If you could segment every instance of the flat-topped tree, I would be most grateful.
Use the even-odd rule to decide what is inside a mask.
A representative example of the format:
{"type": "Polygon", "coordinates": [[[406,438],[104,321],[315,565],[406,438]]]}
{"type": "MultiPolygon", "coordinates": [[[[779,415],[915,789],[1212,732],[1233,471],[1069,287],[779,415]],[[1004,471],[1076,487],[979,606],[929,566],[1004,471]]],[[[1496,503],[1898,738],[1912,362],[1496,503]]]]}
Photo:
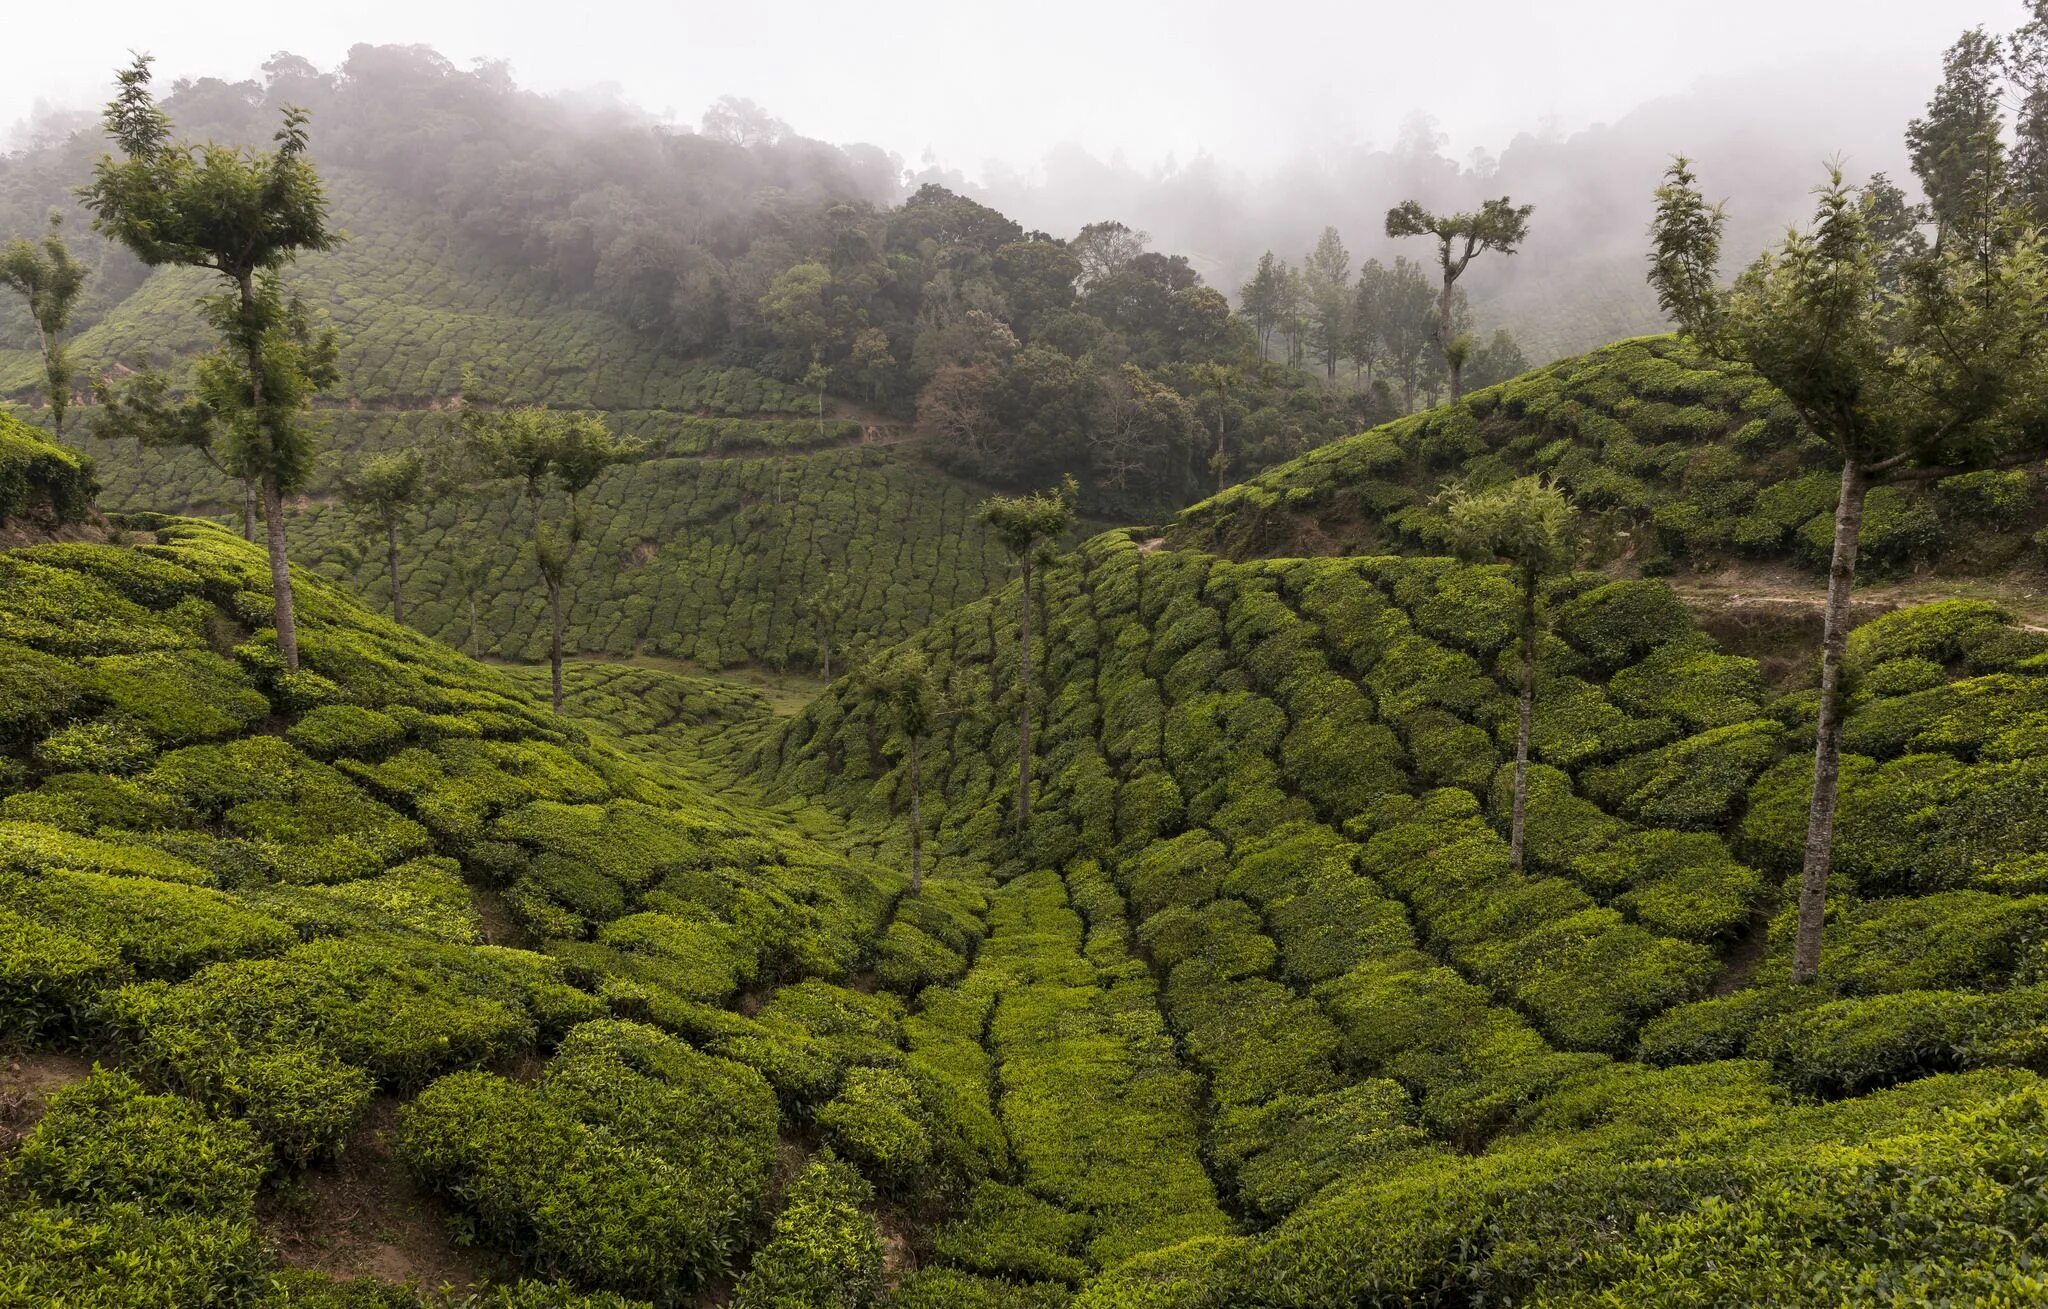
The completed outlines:
{"type": "Polygon", "coordinates": [[[552,707],[559,714],[562,709],[564,590],[568,569],[588,527],[580,497],[609,466],[637,457],[646,448],[640,440],[614,436],[598,416],[554,411],[543,405],[501,410],[475,409],[465,412],[464,425],[472,449],[488,472],[519,481],[531,513],[533,546],[547,594],[550,617],[550,652],[552,707]],[[558,520],[549,518],[546,504],[550,488],[563,492],[567,508],[558,520]]]}
{"type": "Polygon", "coordinates": [[[123,156],[102,155],[82,199],[95,215],[94,225],[150,265],[184,265],[210,269],[229,284],[227,292],[201,301],[209,323],[222,340],[219,352],[202,361],[200,387],[223,428],[222,461],[230,473],[253,481],[262,496],[279,650],[288,670],[299,667],[284,516],[284,497],[302,487],[312,465],[315,438],[305,415],[313,394],[336,378],[332,335],[311,336],[302,307],[284,293],[277,274],[302,251],[329,249],[338,239],[328,230],[325,191],[308,157],[307,112],[288,106],[271,151],[212,144],[197,146],[173,139],[170,119],[152,98],[149,56],[139,56],[117,75],[120,89],[103,114],[104,128],[123,156]]]}
{"type": "Polygon", "coordinates": [[[1793,977],[1801,983],[1817,979],[1838,790],[1843,704],[1842,670],[1865,499],[1871,487],[2037,461],[2048,454],[2048,264],[2041,236],[2021,209],[2003,205],[1987,238],[1908,254],[1898,271],[1899,291],[1885,290],[1885,266],[1898,260],[1873,231],[1868,207],[1835,167],[1819,190],[1814,222],[1759,258],[1727,291],[1712,278],[1721,217],[1699,200],[1689,172],[1679,160],[1660,191],[1650,278],[1680,329],[1713,354],[1746,363],[1780,390],[1811,431],[1832,445],[1841,466],[1825,614],[1813,781],[1801,874],[1793,977]]]}
{"type": "Polygon", "coordinates": [[[1031,759],[1031,645],[1032,571],[1035,560],[1074,525],[1080,487],[1070,474],[1057,489],[1015,497],[995,496],[982,503],[979,514],[1015,560],[1020,570],[1019,631],[1019,719],[1017,821],[1020,834],[1029,822],[1031,759]]]}
{"type": "Polygon", "coordinates": [[[406,514],[429,499],[430,483],[425,452],[417,448],[407,448],[374,455],[362,461],[355,471],[341,479],[340,492],[344,503],[363,524],[383,535],[394,621],[404,622],[404,604],[399,572],[398,527],[406,514]]]}
{"type": "Polygon", "coordinates": [[[1476,562],[1502,562],[1512,568],[1521,597],[1519,709],[1511,811],[1510,850],[1512,867],[1519,872],[1524,866],[1527,772],[1533,714],[1539,603],[1544,580],[1568,571],[1576,561],[1579,539],[1576,508],[1556,485],[1532,476],[1477,492],[1455,487],[1443,496],[1448,540],[1459,557],[1476,562]]]}
{"type": "Polygon", "coordinates": [[[70,403],[73,375],[62,337],[87,278],[86,268],[75,259],[61,234],[61,215],[51,213],[48,232],[37,242],[17,238],[0,249],[0,280],[23,297],[36,328],[45,374],[45,393],[52,412],[53,430],[61,436],[70,403]]]}
{"type": "Polygon", "coordinates": [[[912,880],[909,894],[918,895],[922,889],[921,756],[923,740],[938,726],[947,706],[938,680],[924,651],[906,645],[883,653],[862,671],[862,687],[876,702],[885,723],[904,739],[906,752],[912,880]]]}
{"type": "Polygon", "coordinates": [[[1388,237],[1435,236],[1442,279],[1439,293],[1436,336],[1450,374],[1450,398],[1454,403],[1462,396],[1462,368],[1472,346],[1455,331],[1454,298],[1455,284],[1476,257],[1490,250],[1511,256],[1527,236],[1532,205],[1515,206],[1507,196],[1485,202],[1478,211],[1437,215],[1410,199],[1388,211],[1385,228],[1388,237]]]}

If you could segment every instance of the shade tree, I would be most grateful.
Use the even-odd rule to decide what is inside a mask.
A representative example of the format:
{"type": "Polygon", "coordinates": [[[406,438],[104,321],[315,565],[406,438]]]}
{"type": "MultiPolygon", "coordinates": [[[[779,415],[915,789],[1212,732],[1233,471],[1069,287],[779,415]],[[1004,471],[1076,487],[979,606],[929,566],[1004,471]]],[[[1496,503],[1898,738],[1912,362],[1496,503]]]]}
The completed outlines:
{"type": "Polygon", "coordinates": [[[1325,227],[1314,249],[1303,258],[1301,272],[1307,301],[1309,343],[1328,380],[1335,380],[1338,362],[1347,348],[1354,299],[1351,286],[1351,260],[1335,227],[1325,227]]]}
{"type": "Polygon", "coordinates": [[[1032,567],[1075,523],[1080,491],[1071,474],[1054,490],[1015,496],[992,496],[981,505],[978,515],[1005,548],[1019,571],[1018,668],[1019,708],[1018,731],[1018,777],[1015,813],[1018,831],[1022,832],[1030,821],[1031,735],[1031,702],[1034,688],[1031,667],[1032,567]]]}
{"type": "Polygon", "coordinates": [[[492,475],[517,481],[530,515],[530,540],[546,592],[550,626],[551,697],[554,710],[561,713],[565,581],[588,526],[582,496],[608,467],[638,457],[646,449],[640,440],[615,436],[600,417],[587,413],[564,413],[537,405],[503,410],[477,408],[464,414],[465,433],[478,462],[492,475]],[[548,502],[550,490],[562,492],[565,508],[550,516],[548,502]]]}
{"type": "Polygon", "coordinates": [[[61,234],[61,214],[51,213],[48,230],[38,242],[19,237],[0,248],[0,281],[22,297],[37,331],[38,346],[44,367],[44,387],[54,431],[61,436],[72,396],[73,373],[62,337],[87,279],[87,270],[74,256],[61,234]]]}
{"type": "Polygon", "coordinates": [[[1533,205],[1515,206],[1508,196],[1486,201],[1478,210],[1439,215],[1410,199],[1387,211],[1385,230],[1389,237],[1431,236],[1437,241],[1437,260],[1441,275],[1436,328],[1437,343],[1449,370],[1450,398],[1455,403],[1462,395],[1462,369],[1470,350],[1469,343],[1459,349],[1452,302],[1457,282],[1477,256],[1492,251],[1511,256],[1527,237],[1533,205]]]}
{"type": "Polygon", "coordinates": [[[399,527],[407,514],[430,499],[431,488],[426,453],[419,448],[411,447],[369,456],[340,481],[342,501],[366,527],[383,537],[394,621],[404,622],[404,605],[399,568],[399,527]]]}
{"type": "MultiPolygon", "coordinates": [[[[1839,465],[1823,636],[1813,772],[1799,885],[1794,980],[1811,983],[1818,975],[1839,785],[1846,642],[1866,501],[1874,487],[1927,481],[2038,460],[2048,453],[2048,265],[2040,235],[2022,209],[2003,207],[1982,240],[1951,240],[1906,262],[1899,293],[1886,291],[1880,269],[1890,255],[1870,223],[1862,195],[1835,166],[1819,189],[1812,223],[1757,259],[1727,291],[1696,271],[1711,268],[1719,222],[1663,222],[1653,227],[1652,280],[1682,330],[1711,352],[1748,364],[1780,391],[1811,433],[1830,444],[1839,465]],[[1696,270],[1688,276],[1666,276],[1666,270],[1696,270]]],[[[1658,213],[1699,213],[1700,205],[1679,194],[1692,186],[1681,165],[1673,164],[1658,213]]]]}
{"type": "Polygon", "coordinates": [[[924,650],[908,644],[886,651],[870,662],[860,675],[863,688],[877,706],[883,721],[904,742],[909,796],[909,834],[911,857],[911,895],[921,894],[923,884],[922,755],[924,739],[938,728],[948,709],[942,687],[924,650]]]}
{"type": "Polygon", "coordinates": [[[1576,508],[1556,483],[1532,476],[1487,489],[1450,488],[1442,497],[1446,535],[1455,553],[1470,561],[1507,564],[1513,574],[1519,597],[1519,690],[1510,833],[1510,862],[1517,872],[1524,868],[1530,742],[1535,700],[1536,645],[1539,633],[1539,606],[1545,581],[1570,570],[1577,558],[1579,539],[1576,508]]]}
{"type": "Polygon", "coordinates": [[[154,99],[149,57],[139,56],[117,75],[118,91],[103,113],[103,129],[121,153],[101,155],[82,201],[95,214],[94,226],[149,264],[207,268],[229,288],[201,301],[207,322],[221,344],[198,364],[199,390],[223,428],[223,462],[231,473],[254,482],[262,499],[279,651],[288,671],[299,667],[283,499],[302,487],[312,467],[316,438],[307,414],[312,396],[336,379],[334,335],[313,332],[302,302],[286,294],[279,273],[302,252],[332,248],[324,187],[308,155],[307,113],[287,106],[271,150],[213,144],[197,146],[173,138],[171,119],[154,99]]]}

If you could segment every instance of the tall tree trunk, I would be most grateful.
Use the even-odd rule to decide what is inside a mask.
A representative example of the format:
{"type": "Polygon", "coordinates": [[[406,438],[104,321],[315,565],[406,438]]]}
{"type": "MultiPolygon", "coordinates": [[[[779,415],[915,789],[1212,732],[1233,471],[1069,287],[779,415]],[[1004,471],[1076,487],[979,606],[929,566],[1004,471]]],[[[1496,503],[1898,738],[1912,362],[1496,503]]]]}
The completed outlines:
{"type": "Polygon", "coordinates": [[[912,871],[911,895],[921,894],[922,880],[921,847],[922,849],[920,747],[918,736],[911,734],[909,742],[910,785],[910,828],[912,871]]]}
{"type": "Polygon", "coordinates": [[[1867,485],[1861,467],[1853,457],[1844,461],[1835,527],[1823,639],[1821,696],[1816,731],[1814,776],[1798,901],[1797,928],[1792,980],[1800,985],[1818,979],[1832,842],[1839,789],[1839,759],[1841,739],[1841,674],[1849,622],[1849,608],[1860,541],[1860,531],[1867,485]]]}
{"type": "Polygon", "coordinates": [[[263,508],[275,610],[275,627],[279,650],[288,670],[296,672],[300,665],[296,635],[293,597],[288,560],[282,496],[274,473],[266,473],[262,480],[263,508]]]}
{"type": "Polygon", "coordinates": [[[557,715],[563,711],[563,639],[562,586],[559,580],[549,578],[547,583],[551,620],[551,637],[550,650],[552,709],[557,715]]]}
{"type": "Polygon", "coordinates": [[[1416,397],[1416,381],[1412,371],[1403,377],[1403,398],[1404,414],[1411,414],[1415,411],[1416,397]]]}
{"type": "Polygon", "coordinates": [[[1525,571],[1523,582],[1523,603],[1521,619],[1521,660],[1519,709],[1513,786],[1510,838],[1511,866],[1518,873],[1524,869],[1524,860],[1527,796],[1527,769],[1533,715],[1536,623],[1536,576],[1525,571]]]}
{"type": "Polygon", "coordinates": [[[261,342],[256,314],[252,274],[244,273],[238,277],[242,321],[250,379],[252,408],[268,439],[268,458],[260,476],[275,612],[275,625],[279,649],[289,671],[299,670],[294,607],[289,569],[281,487],[277,475],[277,454],[274,431],[264,408],[261,342]]]}
{"type": "Polygon", "coordinates": [[[473,588],[468,597],[468,644],[469,654],[472,659],[479,658],[479,641],[478,600],[473,588]]]}
{"type": "Polygon", "coordinates": [[[394,620],[400,623],[404,622],[403,602],[399,574],[398,542],[395,519],[387,522],[387,562],[394,620]]]}
{"type": "Polygon", "coordinates": [[[251,543],[256,541],[256,524],[258,517],[258,495],[256,481],[245,477],[242,481],[243,489],[243,506],[242,510],[244,539],[251,543]]]}
{"type": "Polygon", "coordinates": [[[1219,494],[1225,489],[1227,459],[1225,445],[1224,413],[1220,401],[1219,404],[1217,443],[1215,455],[1216,489],[1219,494]]]}
{"type": "Polygon", "coordinates": [[[1030,814],[1029,798],[1031,754],[1030,736],[1031,726],[1031,562],[1028,548],[1021,562],[1020,615],[1020,701],[1017,815],[1018,829],[1020,834],[1029,822],[1030,814]]]}
{"type": "Polygon", "coordinates": [[[39,343],[45,369],[46,395],[53,413],[53,432],[61,437],[69,401],[68,387],[60,376],[60,358],[40,320],[36,320],[39,343]]]}
{"type": "Polygon", "coordinates": [[[1449,375],[1450,403],[1455,404],[1462,396],[1462,364],[1453,358],[1452,345],[1453,340],[1452,299],[1455,277],[1446,275],[1439,304],[1438,344],[1444,356],[1449,375]]]}

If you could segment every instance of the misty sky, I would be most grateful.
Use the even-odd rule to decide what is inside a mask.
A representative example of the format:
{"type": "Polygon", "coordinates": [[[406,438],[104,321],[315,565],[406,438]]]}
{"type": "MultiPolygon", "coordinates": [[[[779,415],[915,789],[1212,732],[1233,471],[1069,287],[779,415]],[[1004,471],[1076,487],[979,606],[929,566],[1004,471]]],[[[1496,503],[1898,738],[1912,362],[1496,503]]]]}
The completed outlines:
{"type": "Polygon", "coordinates": [[[289,50],[332,68],[354,42],[427,43],[461,64],[479,56],[508,59],[520,83],[547,91],[615,85],[623,98],[690,123],[720,94],[750,96],[811,137],[877,143],[915,164],[927,153],[973,174],[991,159],[1024,168],[1064,141],[1146,166],[1203,149],[1247,169],[1348,142],[1391,143],[1411,110],[1435,114],[1458,156],[1548,122],[1566,133],[1621,115],[1640,102],[1722,76],[1771,73],[1810,96],[1844,80],[1894,82],[1920,100],[1938,77],[1940,51],[1971,23],[2008,29],[2022,20],[2019,0],[1719,0],[1685,5],[1628,0],[1467,0],[1464,4],[1069,0],[997,5],[958,0],[803,0],[725,5],[622,0],[379,0],[286,7],[249,0],[107,0],[87,12],[43,3],[10,17],[13,68],[0,85],[0,134],[44,104],[89,105],[104,100],[110,72],[131,47],[158,55],[160,76],[249,76],[272,51],[289,50]]]}

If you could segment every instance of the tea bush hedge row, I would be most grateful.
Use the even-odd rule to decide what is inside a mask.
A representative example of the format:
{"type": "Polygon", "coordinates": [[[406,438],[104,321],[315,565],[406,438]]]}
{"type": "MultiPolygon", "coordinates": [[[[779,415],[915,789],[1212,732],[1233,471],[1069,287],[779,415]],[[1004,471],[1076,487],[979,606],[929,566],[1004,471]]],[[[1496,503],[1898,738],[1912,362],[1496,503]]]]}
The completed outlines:
{"type": "MultiPolygon", "coordinates": [[[[569,307],[544,275],[488,258],[473,244],[455,239],[449,216],[425,212],[329,162],[322,162],[333,224],[352,239],[303,260],[296,281],[338,336],[342,380],[334,396],[352,405],[421,404],[458,394],[466,368],[492,393],[563,407],[650,408],[716,414],[807,413],[813,404],[804,392],[743,369],[676,361],[618,320],[597,311],[569,307]]],[[[194,354],[211,342],[196,306],[203,278],[184,269],[161,270],[73,340],[72,352],[82,373],[194,354]]],[[[26,355],[0,373],[0,394],[21,398],[38,384],[39,372],[26,355]]]]}
{"type": "Polygon", "coordinates": [[[660,1296],[715,1280],[731,1267],[767,1186],[776,1142],[777,1113],[772,1093],[759,1075],[740,1065],[705,1055],[650,1027],[606,1020],[572,1029],[536,1084],[529,1087],[479,1070],[452,1074],[427,1087],[402,1113],[398,1150],[412,1171],[474,1216],[481,1229],[540,1273],[660,1296]]]}
{"type": "Polygon", "coordinates": [[[91,460],[64,447],[20,419],[0,411],[0,523],[38,511],[61,523],[83,518],[98,488],[91,460]]]}
{"type": "MultiPolygon", "coordinates": [[[[1649,572],[1743,557],[1779,560],[1819,573],[1828,563],[1838,467],[1781,396],[1746,368],[1709,359],[1678,337],[1662,336],[1619,341],[1328,446],[1234,486],[1184,511],[1166,531],[1173,544],[1240,556],[1368,552],[1392,545],[1428,553],[1442,550],[1440,511],[1428,504],[1440,484],[1456,476],[1487,483],[1534,472],[1554,476],[1593,517],[1597,549],[1605,558],[1628,554],[1649,572]]],[[[1924,487],[1879,489],[1867,506],[1861,547],[1864,568],[1880,573],[1932,563],[1995,569],[2032,552],[2031,534],[2041,526],[2040,469],[1963,475],[1924,487]]]]}
{"type": "MultiPolygon", "coordinates": [[[[618,726],[547,713],[521,679],[488,669],[371,614],[317,576],[299,578],[303,671],[284,673],[269,639],[263,556],[219,529],[188,520],[138,517],[121,546],[44,546],[1,553],[0,616],[34,676],[13,682],[0,784],[1,1024],[9,1041],[80,1043],[251,1142],[257,1172],[320,1166],[346,1148],[373,1094],[413,1097],[419,1115],[466,1085],[509,1118],[536,1114],[572,1141],[633,1139],[625,1173],[617,1145],[590,1146],[581,1217],[565,1207],[568,1171],[535,1168],[531,1145],[487,1114],[445,1114],[420,1142],[453,1152],[435,1171],[496,1167],[488,1240],[558,1221],[561,1241],[534,1258],[581,1283],[669,1292],[743,1265],[764,1206],[782,1108],[762,1071],[606,1014],[649,1016],[753,1055],[772,1074],[822,1067],[806,1116],[834,1101],[850,1068],[867,1078],[903,1063],[900,1000],[822,999],[787,984],[756,1020],[710,1006],[739,986],[852,974],[892,916],[902,874],[809,836],[739,798],[716,798],[655,753],[622,753],[618,726]],[[489,906],[489,893],[537,885],[556,914],[553,887],[610,885],[618,911],[573,919],[556,939],[525,938],[489,906]],[[118,723],[143,744],[139,759],[89,758],[48,748],[67,730],[118,723]],[[643,1196],[647,1167],[667,1189],[642,1216],[669,1224],[658,1231],[602,1217],[621,1196],[643,1196]],[[556,1049],[538,1090],[480,1071],[556,1049]],[[831,1014],[881,1011],[887,1033],[863,1039],[831,1014]]],[[[129,1196],[91,1202],[68,1193],[5,1203],[6,1266],[36,1288],[75,1283],[83,1304],[141,1305],[139,1285],[230,1290],[249,1304],[415,1304],[403,1294],[280,1274],[250,1217],[146,1212],[129,1196]],[[95,1282],[87,1271],[133,1258],[141,1283],[95,1282]]],[[[642,677],[610,693],[635,699],[648,737],[694,715],[707,724],[753,723],[767,711],[757,695],[642,677]]],[[[976,892],[935,886],[931,903],[904,918],[969,950],[981,931],[976,892]]],[[[477,1303],[624,1306],[627,1301],[537,1283],[495,1291],[477,1303]]],[[[80,1158],[130,1132],[103,1114],[76,1132],[80,1158]]],[[[963,1134],[932,1123],[933,1153],[966,1156],[963,1134]]]]}

